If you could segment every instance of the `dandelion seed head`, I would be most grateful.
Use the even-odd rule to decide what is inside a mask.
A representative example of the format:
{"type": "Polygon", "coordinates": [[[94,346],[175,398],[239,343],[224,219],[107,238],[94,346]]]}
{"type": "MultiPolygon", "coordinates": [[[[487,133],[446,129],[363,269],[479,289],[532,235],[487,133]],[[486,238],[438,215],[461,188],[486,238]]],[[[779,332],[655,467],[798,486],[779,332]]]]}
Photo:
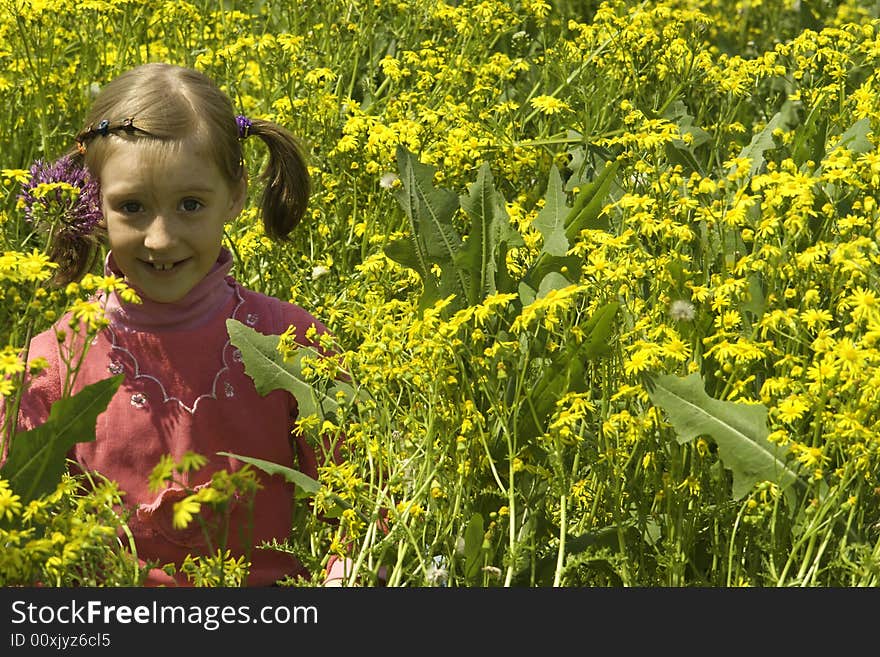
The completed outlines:
{"type": "Polygon", "coordinates": [[[497,567],[493,566],[486,566],[481,569],[490,576],[496,578],[500,578],[501,574],[501,569],[497,567]]]}
{"type": "Polygon", "coordinates": [[[687,300],[679,299],[672,302],[669,309],[669,313],[672,319],[679,321],[689,322],[694,320],[695,316],[695,309],[693,304],[687,300]]]}
{"type": "Polygon", "coordinates": [[[382,175],[380,179],[380,186],[384,189],[392,189],[397,181],[399,180],[399,176],[393,172],[389,172],[382,175]]]}
{"type": "Polygon", "coordinates": [[[445,561],[442,555],[437,555],[426,569],[425,574],[426,580],[429,585],[442,587],[446,585],[448,581],[448,571],[445,565],[445,561]]]}

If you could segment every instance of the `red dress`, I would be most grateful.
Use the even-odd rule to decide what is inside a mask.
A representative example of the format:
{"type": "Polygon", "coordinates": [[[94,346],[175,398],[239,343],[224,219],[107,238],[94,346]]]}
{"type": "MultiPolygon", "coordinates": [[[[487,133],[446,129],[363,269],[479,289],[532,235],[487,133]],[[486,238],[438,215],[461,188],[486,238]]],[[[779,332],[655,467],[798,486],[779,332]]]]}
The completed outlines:
{"type": "MultiPolygon", "coordinates": [[[[71,455],[84,471],[96,471],[117,482],[124,493],[123,503],[133,511],[128,521],[140,559],[179,565],[186,555],[207,551],[201,525],[194,519],[184,531],[172,528],[172,504],[186,495],[177,485],[151,494],[147,476],[166,453],[177,459],[190,450],[206,457],[209,464],[190,474],[186,484],[192,489],[208,481],[215,470],[237,471],[244,464],[233,458],[216,455],[222,451],[253,457],[293,467],[317,479],[317,454],[292,427],[297,415],[297,402],[287,391],[275,390],[262,397],[245,371],[239,351],[229,341],[225,319],[232,317],[264,334],[279,334],[293,324],[299,341],[304,342],[307,329],[314,325],[319,333],[326,331],[324,325],[298,306],[242,288],[228,273],[233,261],[225,248],[211,272],[181,301],[169,304],[145,300],[140,304],[126,304],[113,293],[103,301],[110,325],[93,340],[72,391],[121,372],[126,376],[105,412],[98,417],[95,442],[77,443],[71,455]]],[[[246,503],[233,504],[227,544],[234,554],[273,538],[281,541],[290,534],[294,496],[293,485],[259,471],[261,486],[250,514],[246,503]]],[[[54,329],[35,336],[29,349],[29,361],[42,355],[51,365],[35,377],[22,401],[19,430],[30,429],[46,420],[51,404],[60,397],[65,370],[54,329]]],[[[248,586],[270,585],[286,575],[308,574],[294,557],[275,550],[252,549],[248,586]]],[[[188,580],[180,573],[173,578],[158,569],[151,569],[147,585],[188,585],[188,580]]],[[[121,276],[109,255],[105,273],[121,276]]],[[[68,315],[57,325],[67,327],[68,315]]]]}

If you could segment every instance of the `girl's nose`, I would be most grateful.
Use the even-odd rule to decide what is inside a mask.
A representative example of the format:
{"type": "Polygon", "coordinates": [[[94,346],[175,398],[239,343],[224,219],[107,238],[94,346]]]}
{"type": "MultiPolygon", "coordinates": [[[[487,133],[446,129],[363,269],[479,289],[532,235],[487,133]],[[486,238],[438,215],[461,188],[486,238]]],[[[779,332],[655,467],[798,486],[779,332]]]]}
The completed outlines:
{"type": "Polygon", "coordinates": [[[149,249],[156,250],[162,250],[167,248],[173,244],[174,240],[174,234],[172,222],[162,214],[157,214],[145,229],[144,240],[144,246],[149,249]]]}

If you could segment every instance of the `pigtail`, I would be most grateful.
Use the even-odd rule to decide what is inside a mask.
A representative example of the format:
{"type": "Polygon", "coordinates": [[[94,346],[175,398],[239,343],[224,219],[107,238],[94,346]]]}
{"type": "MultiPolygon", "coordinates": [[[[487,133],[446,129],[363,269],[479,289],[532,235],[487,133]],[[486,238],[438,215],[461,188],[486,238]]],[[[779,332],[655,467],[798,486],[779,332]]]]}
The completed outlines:
{"type": "Polygon", "coordinates": [[[74,241],[55,239],[49,247],[48,258],[58,266],[51,280],[52,285],[63,287],[72,282],[79,282],[96,264],[100,256],[99,241],[92,236],[74,241]]]}
{"type": "Polygon", "coordinates": [[[257,136],[265,143],[269,151],[269,162],[259,177],[264,186],[261,205],[264,229],[267,236],[277,240],[285,240],[290,232],[297,226],[305,215],[310,194],[310,178],[303,151],[298,141],[289,131],[270,121],[259,119],[253,119],[249,121],[247,136],[257,136]]]}

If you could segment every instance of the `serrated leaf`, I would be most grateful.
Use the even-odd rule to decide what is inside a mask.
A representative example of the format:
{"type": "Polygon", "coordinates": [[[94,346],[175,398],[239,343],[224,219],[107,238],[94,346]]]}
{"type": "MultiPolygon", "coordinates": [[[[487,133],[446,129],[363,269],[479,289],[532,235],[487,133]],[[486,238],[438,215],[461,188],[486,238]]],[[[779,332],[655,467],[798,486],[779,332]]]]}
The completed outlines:
{"type": "MultiPolygon", "coordinates": [[[[603,168],[592,181],[583,187],[578,194],[572,207],[568,210],[564,222],[566,240],[570,244],[574,242],[584,228],[608,228],[600,219],[605,198],[609,192],[616,173],[620,165],[620,161],[614,161],[603,168]]],[[[553,255],[546,251],[542,251],[523,277],[518,288],[523,304],[526,305],[534,300],[537,291],[545,277],[552,272],[564,275],[572,282],[576,282],[579,277],[583,258],[576,255],[553,255]]]]}
{"type": "Polygon", "coordinates": [[[818,102],[813,104],[806,117],[797,128],[791,147],[792,158],[798,167],[802,166],[809,160],[820,162],[824,155],[828,121],[822,102],[818,102]]]}
{"type": "Polygon", "coordinates": [[[570,245],[565,233],[565,222],[569,209],[566,204],[566,196],[560,174],[555,166],[551,167],[544,200],[544,205],[535,218],[533,224],[543,237],[543,243],[542,252],[554,256],[564,256],[567,252],[570,245]]]}
{"type": "MultiPolygon", "coordinates": [[[[494,186],[494,181],[488,164],[484,163],[480,168],[476,182],[468,186],[468,193],[460,197],[459,204],[471,220],[468,235],[461,250],[455,259],[454,265],[463,271],[469,284],[467,301],[469,305],[479,304],[486,297],[496,292],[496,273],[499,269],[498,253],[500,244],[509,229],[509,218],[502,199],[494,186]]],[[[506,269],[506,263],[502,262],[501,267],[506,269]]]]}
{"type": "Polygon", "coordinates": [[[95,440],[96,421],[99,415],[104,412],[125,376],[120,374],[86,386],[77,394],[57,400],[51,407],[49,416],[44,424],[34,429],[17,434],[12,440],[7,460],[0,470],[0,477],[6,479],[23,504],[55,490],[65,470],[68,451],[78,442],[90,442],[95,440]]]}
{"type": "Polygon", "coordinates": [[[442,271],[439,286],[443,297],[447,296],[447,292],[455,293],[462,301],[467,298],[468,283],[465,272],[454,266],[455,259],[462,246],[462,240],[452,224],[452,219],[459,206],[457,196],[451,191],[434,187],[433,178],[436,167],[423,164],[411,153],[402,146],[397,147],[397,159],[401,186],[395,195],[410,221],[411,233],[415,239],[417,257],[422,270],[430,271],[432,263],[439,265],[442,271]]]}
{"type": "Polygon", "coordinates": [[[418,254],[417,245],[414,237],[408,236],[390,242],[383,247],[383,251],[387,257],[405,267],[412,269],[418,273],[423,279],[432,277],[431,272],[423,268],[424,263],[420,259],[418,254]]]}
{"type": "Polygon", "coordinates": [[[679,134],[683,136],[690,135],[690,139],[686,142],[682,140],[674,140],[689,149],[698,147],[711,141],[712,137],[709,133],[694,123],[694,118],[689,112],[687,105],[680,98],[671,103],[664,115],[665,118],[673,122],[677,125],[679,134]]]}
{"type": "Polygon", "coordinates": [[[733,473],[733,498],[740,499],[762,481],[774,482],[789,495],[793,484],[800,482],[797,473],[788,466],[784,459],[784,449],[768,441],[767,410],[763,405],[720,401],[706,395],[703,381],[699,374],[695,373],[683,378],[664,374],[651,379],[648,393],[653,403],[664,410],[676,432],[676,439],[681,445],[701,436],[709,436],[718,446],[720,462],[733,473]]]}
{"type": "Polygon", "coordinates": [[[682,100],[678,99],[671,103],[663,117],[676,124],[680,135],[690,137],[687,141],[678,138],[668,142],[665,147],[667,158],[674,164],[680,164],[688,171],[703,174],[703,167],[698,163],[694,154],[695,149],[711,140],[709,133],[694,124],[694,117],[690,115],[687,106],[682,100]]]}
{"type": "Polygon", "coordinates": [[[277,349],[279,335],[265,335],[230,317],[226,324],[231,343],[240,350],[246,373],[252,378],[258,393],[264,396],[275,389],[282,389],[291,393],[297,400],[300,416],[308,416],[315,415],[323,419],[337,410],[338,404],[334,397],[313,387],[302,375],[302,359],[307,356],[312,359],[318,357],[317,351],[309,347],[300,347],[290,361],[286,362],[277,349]]]}
{"type": "Polygon", "coordinates": [[[748,298],[742,305],[742,310],[746,311],[752,315],[753,321],[759,321],[763,315],[766,305],[766,301],[763,290],[762,276],[758,273],[753,273],[748,278],[748,298]]]}
{"type": "MultiPolygon", "coordinates": [[[[252,465],[270,475],[280,475],[288,482],[294,484],[298,490],[313,496],[320,489],[320,483],[314,479],[295,469],[265,460],[236,454],[228,452],[217,452],[217,455],[231,457],[252,465]]],[[[297,497],[302,497],[298,493],[297,497]]]]}

